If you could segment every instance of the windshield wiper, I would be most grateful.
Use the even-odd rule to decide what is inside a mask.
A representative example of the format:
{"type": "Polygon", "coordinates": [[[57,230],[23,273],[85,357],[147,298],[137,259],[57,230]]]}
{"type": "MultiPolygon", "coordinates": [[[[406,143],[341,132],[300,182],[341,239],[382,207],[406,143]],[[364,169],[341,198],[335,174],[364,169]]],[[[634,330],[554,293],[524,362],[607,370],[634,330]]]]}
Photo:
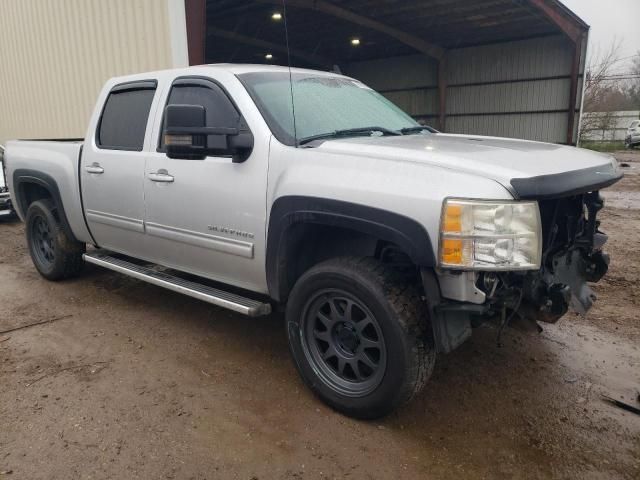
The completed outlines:
{"type": "Polygon", "coordinates": [[[375,132],[379,132],[385,135],[401,135],[400,132],[383,127],[375,126],[363,127],[338,130],[331,132],[304,137],[298,141],[298,145],[303,145],[312,141],[322,139],[338,138],[364,134],[365,135],[375,132]]]}
{"type": "Polygon", "coordinates": [[[415,133],[418,133],[423,131],[427,131],[430,133],[438,133],[438,131],[437,130],[433,128],[428,126],[418,125],[419,126],[408,127],[400,129],[400,132],[404,135],[415,133]]]}

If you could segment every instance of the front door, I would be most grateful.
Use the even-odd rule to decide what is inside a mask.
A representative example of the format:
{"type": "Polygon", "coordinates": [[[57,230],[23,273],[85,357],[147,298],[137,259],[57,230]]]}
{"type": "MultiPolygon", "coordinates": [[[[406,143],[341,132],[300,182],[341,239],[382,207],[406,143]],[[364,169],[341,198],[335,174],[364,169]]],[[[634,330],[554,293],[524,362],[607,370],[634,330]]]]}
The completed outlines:
{"type": "MultiPolygon", "coordinates": [[[[148,251],[157,263],[251,290],[266,292],[265,269],[265,233],[268,138],[255,138],[255,146],[250,156],[243,163],[234,163],[229,156],[209,156],[202,160],[169,159],[165,153],[161,135],[163,119],[156,124],[159,139],[158,151],[150,153],[146,165],[144,185],[146,208],[145,221],[148,251]]],[[[185,77],[174,80],[168,95],[167,103],[205,106],[207,127],[219,127],[228,116],[241,117],[241,113],[223,89],[215,81],[196,77],[185,77]]],[[[209,137],[209,145],[217,139],[209,137]]]]}
{"type": "Polygon", "coordinates": [[[83,203],[89,228],[93,237],[100,247],[134,256],[141,256],[144,252],[144,197],[143,188],[146,154],[143,150],[149,114],[156,89],[156,80],[118,84],[109,92],[93,139],[87,139],[83,150],[80,171],[83,203]]]}

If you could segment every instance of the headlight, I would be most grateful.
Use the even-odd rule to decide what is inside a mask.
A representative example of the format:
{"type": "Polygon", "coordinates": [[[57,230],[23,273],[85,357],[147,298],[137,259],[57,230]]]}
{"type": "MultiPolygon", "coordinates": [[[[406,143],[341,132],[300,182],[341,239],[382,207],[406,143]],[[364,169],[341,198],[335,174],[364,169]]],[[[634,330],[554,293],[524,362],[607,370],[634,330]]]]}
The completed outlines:
{"type": "Polygon", "coordinates": [[[447,199],[444,203],[441,217],[439,263],[440,267],[468,270],[539,270],[541,258],[541,225],[538,204],[534,201],[487,201],[479,200],[447,199]]]}

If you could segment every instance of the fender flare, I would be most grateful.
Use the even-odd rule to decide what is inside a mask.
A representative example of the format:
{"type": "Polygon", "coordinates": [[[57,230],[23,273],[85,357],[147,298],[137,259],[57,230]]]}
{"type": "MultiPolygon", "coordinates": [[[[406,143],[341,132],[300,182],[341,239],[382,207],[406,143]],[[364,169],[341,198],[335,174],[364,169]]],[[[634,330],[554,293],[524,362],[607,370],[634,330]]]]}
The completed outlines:
{"type": "Polygon", "coordinates": [[[58,215],[65,232],[70,239],[76,240],[65,213],[63,204],[58,186],[55,180],[49,175],[39,171],[28,169],[16,169],[13,174],[13,182],[14,196],[17,206],[25,219],[28,207],[24,187],[28,184],[36,184],[48,191],[56,206],[58,215]]]}
{"type": "Polygon", "coordinates": [[[427,231],[420,223],[408,217],[382,209],[359,204],[324,198],[301,196],[283,196],[274,201],[269,219],[266,254],[266,278],[270,296],[278,301],[285,300],[292,285],[287,285],[286,271],[287,239],[291,227],[303,223],[317,224],[344,228],[373,236],[395,244],[404,250],[417,267],[435,267],[436,260],[431,240],[427,231]]]}

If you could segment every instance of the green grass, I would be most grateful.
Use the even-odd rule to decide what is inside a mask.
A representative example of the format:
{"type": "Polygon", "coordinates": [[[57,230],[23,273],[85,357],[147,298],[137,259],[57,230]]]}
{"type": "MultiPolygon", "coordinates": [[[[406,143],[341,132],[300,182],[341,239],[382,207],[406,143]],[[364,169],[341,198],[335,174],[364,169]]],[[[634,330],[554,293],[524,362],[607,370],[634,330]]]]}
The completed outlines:
{"type": "Polygon", "coordinates": [[[599,142],[597,141],[583,141],[580,143],[580,147],[596,151],[603,152],[611,152],[615,151],[624,150],[624,142],[620,141],[599,142]]]}

